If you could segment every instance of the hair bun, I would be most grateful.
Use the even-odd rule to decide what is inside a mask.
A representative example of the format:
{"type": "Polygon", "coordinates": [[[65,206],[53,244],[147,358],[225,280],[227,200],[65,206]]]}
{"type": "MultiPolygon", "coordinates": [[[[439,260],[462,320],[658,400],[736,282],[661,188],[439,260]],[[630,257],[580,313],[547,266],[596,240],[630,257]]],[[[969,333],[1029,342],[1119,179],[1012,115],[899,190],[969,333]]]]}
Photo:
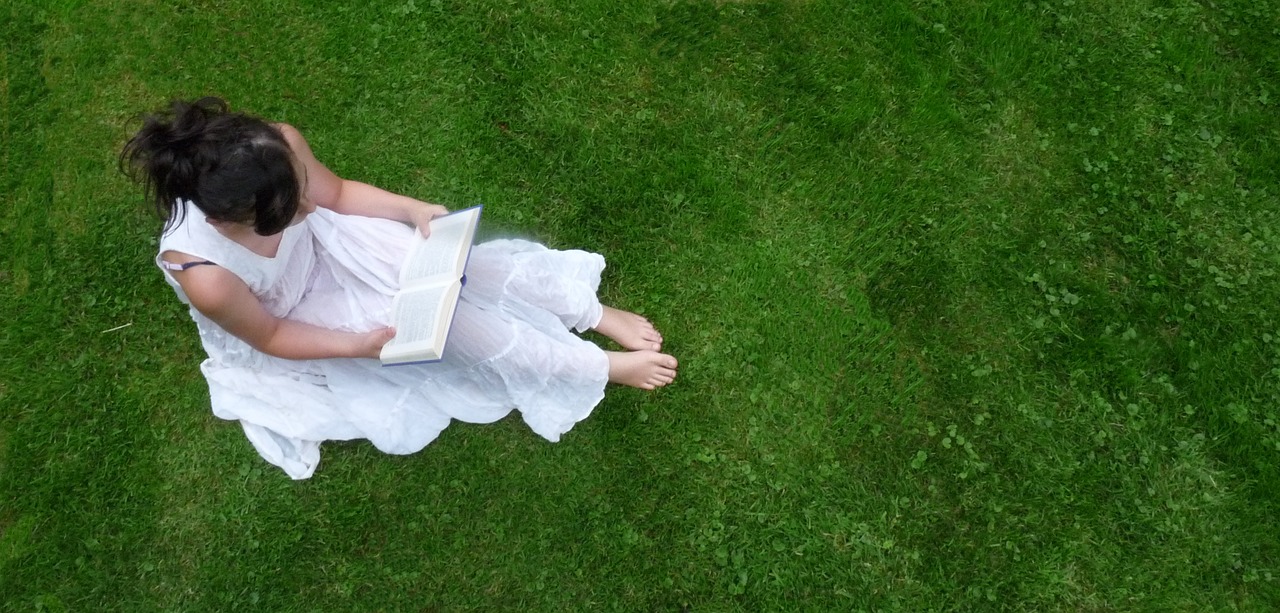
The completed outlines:
{"type": "Polygon", "coordinates": [[[194,102],[176,101],[170,104],[168,125],[156,127],[166,131],[165,138],[167,146],[176,147],[189,146],[197,143],[204,137],[211,122],[217,117],[228,114],[229,108],[225,101],[214,97],[206,97],[194,102]]]}
{"type": "Polygon", "coordinates": [[[174,199],[193,199],[202,173],[216,165],[219,145],[215,125],[220,117],[227,117],[230,109],[224,100],[214,97],[205,97],[193,102],[178,100],[172,101],[167,108],[142,118],[142,127],[125,146],[120,157],[120,165],[125,174],[145,184],[149,193],[157,200],[157,207],[164,214],[174,199]]]}
{"type": "Polygon", "coordinates": [[[217,97],[207,97],[191,102],[175,100],[159,112],[143,116],[141,128],[123,148],[120,158],[121,170],[144,185],[158,212],[170,225],[179,219],[185,207],[177,205],[181,201],[192,200],[211,218],[234,222],[252,221],[260,233],[279,231],[291,220],[297,205],[299,187],[288,146],[279,130],[259,118],[230,111],[226,102],[217,97]]]}

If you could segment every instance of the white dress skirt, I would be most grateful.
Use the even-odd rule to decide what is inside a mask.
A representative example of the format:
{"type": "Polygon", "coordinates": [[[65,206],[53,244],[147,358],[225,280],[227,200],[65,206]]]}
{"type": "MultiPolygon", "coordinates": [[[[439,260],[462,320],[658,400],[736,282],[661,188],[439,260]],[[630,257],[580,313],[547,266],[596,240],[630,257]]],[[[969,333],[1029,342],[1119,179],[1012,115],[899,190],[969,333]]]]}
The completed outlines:
{"type": "MultiPolygon", "coordinates": [[[[598,324],[603,310],[596,293],[605,263],[601,255],[579,251],[557,251],[529,241],[499,240],[475,245],[466,269],[466,280],[442,362],[384,367],[375,359],[284,360],[263,354],[190,307],[208,357],[200,367],[208,382],[213,413],[222,419],[237,420],[260,455],[295,479],[310,478],[319,463],[321,441],[367,439],[383,452],[398,454],[414,453],[432,442],[452,420],[489,424],[517,409],[531,430],[553,442],[587,416],[603,397],[608,373],[608,357],[598,346],[575,335],[598,324]]],[[[415,230],[394,221],[342,215],[321,207],[285,231],[275,258],[263,257],[221,235],[195,206],[187,202],[182,220],[161,237],[159,252],[177,251],[215,263],[240,277],[273,315],[337,330],[361,332],[389,325],[390,301],[396,290],[398,272],[415,230]]],[[[185,304],[190,302],[167,270],[164,276],[185,304]]]]}

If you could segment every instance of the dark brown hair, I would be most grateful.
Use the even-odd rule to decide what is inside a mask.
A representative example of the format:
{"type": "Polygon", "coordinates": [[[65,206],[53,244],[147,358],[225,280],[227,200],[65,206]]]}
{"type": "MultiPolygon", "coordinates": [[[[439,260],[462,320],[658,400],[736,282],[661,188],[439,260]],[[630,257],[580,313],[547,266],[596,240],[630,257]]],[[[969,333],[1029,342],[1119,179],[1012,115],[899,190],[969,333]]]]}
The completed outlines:
{"type": "Polygon", "coordinates": [[[123,148],[119,161],[122,171],[144,185],[147,195],[165,222],[165,231],[179,223],[186,208],[184,201],[190,201],[212,220],[240,223],[252,223],[257,234],[267,236],[283,231],[292,221],[299,205],[300,184],[293,165],[293,155],[280,131],[260,118],[230,111],[226,102],[213,96],[192,102],[173,101],[168,108],[142,117],[142,126],[123,148]]]}

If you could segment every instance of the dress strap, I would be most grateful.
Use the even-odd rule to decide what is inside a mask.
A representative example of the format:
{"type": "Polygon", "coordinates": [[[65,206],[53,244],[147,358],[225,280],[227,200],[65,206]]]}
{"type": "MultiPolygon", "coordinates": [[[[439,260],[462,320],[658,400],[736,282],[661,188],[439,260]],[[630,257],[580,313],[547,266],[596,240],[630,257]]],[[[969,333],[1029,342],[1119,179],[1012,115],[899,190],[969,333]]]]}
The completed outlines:
{"type": "Polygon", "coordinates": [[[176,271],[184,271],[195,266],[204,265],[218,265],[214,262],[205,260],[203,261],[194,261],[181,264],[172,263],[165,260],[160,260],[160,265],[167,270],[176,271]]]}

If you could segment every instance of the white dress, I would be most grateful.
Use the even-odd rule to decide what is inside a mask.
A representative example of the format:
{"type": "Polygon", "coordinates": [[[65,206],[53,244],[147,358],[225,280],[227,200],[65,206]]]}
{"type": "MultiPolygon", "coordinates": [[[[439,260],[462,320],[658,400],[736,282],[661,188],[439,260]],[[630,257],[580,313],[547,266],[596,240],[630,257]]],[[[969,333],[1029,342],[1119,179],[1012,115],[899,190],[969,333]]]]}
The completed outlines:
{"type": "MultiPolygon", "coordinates": [[[[466,269],[466,280],[442,362],[384,368],[376,359],[285,360],[263,354],[190,307],[208,357],[200,367],[209,384],[213,413],[220,418],[239,421],[258,453],[297,480],[311,476],[318,464],[321,441],[367,439],[383,452],[398,454],[414,453],[432,442],[452,419],[476,423],[493,423],[517,408],[531,430],[553,442],[587,416],[603,397],[608,371],[607,355],[598,347],[572,333],[595,327],[603,312],[596,294],[604,261],[600,255],[579,251],[556,251],[528,241],[504,240],[476,244],[466,269]]],[[[214,263],[240,277],[273,315],[338,330],[361,332],[388,325],[390,300],[397,287],[396,276],[414,230],[394,221],[342,215],[321,207],[285,231],[275,258],[263,257],[221,235],[190,202],[181,222],[161,237],[159,251],[179,251],[214,263]]],[[[164,276],[185,304],[190,302],[167,270],[164,276]]]]}

